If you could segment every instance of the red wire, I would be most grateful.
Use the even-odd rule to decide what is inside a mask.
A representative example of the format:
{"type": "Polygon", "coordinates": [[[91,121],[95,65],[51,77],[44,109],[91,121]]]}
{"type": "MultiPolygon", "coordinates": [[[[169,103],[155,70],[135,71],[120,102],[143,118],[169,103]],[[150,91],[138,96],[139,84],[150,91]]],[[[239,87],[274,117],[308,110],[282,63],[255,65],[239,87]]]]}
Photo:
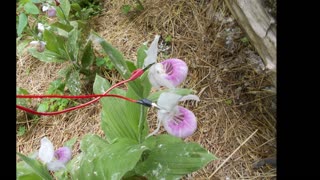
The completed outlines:
{"type": "MultiPolygon", "coordinates": [[[[33,114],[40,115],[55,115],[67,112],[84,107],[89,105],[97,101],[104,96],[107,96],[107,93],[111,91],[113,89],[123,84],[134,80],[142,75],[144,71],[143,69],[138,69],[134,71],[133,71],[130,78],[126,80],[124,80],[110,87],[106,92],[101,95],[97,95],[100,96],[86,103],[60,111],[52,112],[38,112],[28,108],[18,105],[16,105],[17,108],[33,114]]],[[[124,97],[119,95],[118,99],[119,98],[121,98],[132,102],[131,99],[124,97]]],[[[135,101],[136,103],[136,100],[132,100],[135,101]]]]}
{"type": "Polygon", "coordinates": [[[98,97],[114,97],[126,100],[132,102],[136,102],[136,100],[125,97],[120,95],[114,94],[108,94],[102,95],[104,94],[93,94],[89,95],[16,95],[16,98],[58,98],[75,99],[91,98],[98,97]]]}

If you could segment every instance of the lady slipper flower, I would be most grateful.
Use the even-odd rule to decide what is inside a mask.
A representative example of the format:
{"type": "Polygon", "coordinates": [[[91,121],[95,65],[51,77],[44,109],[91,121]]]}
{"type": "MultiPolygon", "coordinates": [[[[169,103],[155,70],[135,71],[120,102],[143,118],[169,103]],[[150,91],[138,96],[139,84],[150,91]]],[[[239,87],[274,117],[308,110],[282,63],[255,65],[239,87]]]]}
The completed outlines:
{"type": "Polygon", "coordinates": [[[193,134],[197,127],[197,121],[195,116],[193,112],[181,106],[177,106],[179,101],[192,100],[200,101],[199,97],[195,95],[191,95],[183,96],[169,92],[163,92],[159,97],[157,104],[159,109],[157,114],[158,116],[158,125],[156,130],[147,137],[156,134],[160,128],[161,121],[166,131],[170,134],[177,137],[184,138],[189,136],[193,134]]]}
{"type": "Polygon", "coordinates": [[[45,48],[46,42],[42,41],[32,41],[31,40],[30,45],[36,46],[38,52],[43,52],[45,48]]]}
{"type": "Polygon", "coordinates": [[[71,160],[72,153],[69,147],[62,147],[55,151],[53,145],[51,141],[45,137],[41,139],[41,145],[40,147],[38,156],[42,162],[46,164],[48,169],[52,171],[57,171],[61,169],[65,168],[66,163],[71,160]]]}
{"type": "Polygon", "coordinates": [[[52,6],[47,3],[44,3],[43,7],[42,5],[42,10],[43,12],[47,12],[47,15],[50,17],[55,17],[56,15],[56,11],[55,7],[52,6]]]}
{"type": "Polygon", "coordinates": [[[160,36],[156,35],[155,39],[154,39],[149,48],[146,52],[147,56],[144,62],[145,67],[149,65],[150,64],[155,63],[150,69],[148,74],[149,80],[153,87],[157,88],[158,89],[162,86],[169,88],[174,88],[181,84],[186,78],[188,72],[188,68],[185,62],[179,59],[174,58],[165,60],[161,62],[160,63],[156,63],[157,58],[158,44],[158,43],[160,36]]]}

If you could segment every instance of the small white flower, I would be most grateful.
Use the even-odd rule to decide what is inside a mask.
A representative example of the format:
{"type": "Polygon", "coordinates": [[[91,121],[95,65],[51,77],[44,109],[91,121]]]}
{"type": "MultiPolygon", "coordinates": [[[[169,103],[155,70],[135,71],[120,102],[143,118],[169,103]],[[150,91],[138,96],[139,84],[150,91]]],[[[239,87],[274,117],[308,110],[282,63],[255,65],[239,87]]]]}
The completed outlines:
{"type": "Polygon", "coordinates": [[[56,16],[56,8],[55,7],[48,4],[49,3],[44,3],[42,7],[42,11],[45,12],[47,12],[48,17],[52,17],[56,16]]]}
{"type": "Polygon", "coordinates": [[[43,52],[45,48],[46,42],[42,41],[32,41],[31,40],[30,45],[38,47],[37,48],[38,52],[43,52]]]}
{"type": "Polygon", "coordinates": [[[43,24],[42,23],[38,23],[37,26],[38,30],[41,32],[42,32],[46,29],[47,30],[51,29],[51,27],[43,24]]]}
{"type": "Polygon", "coordinates": [[[43,30],[45,29],[43,24],[42,23],[38,23],[37,26],[39,31],[41,32],[45,31],[43,30]]]}
{"type": "Polygon", "coordinates": [[[52,171],[57,171],[61,169],[65,168],[65,164],[70,160],[72,155],[71,150],[67,147],[62,147],[55,151],[53,145],[51,141],[45,137],[41,139],[41,145],[39,151],[38,156],[41,161],[46,164],[48,169],[52,171]]]}
{"type": "Polygon", "coordinates": [[[42,11],[44,12],[48,10],[50,6],[48,3],[44,3],[42,7],[42,11]]]}

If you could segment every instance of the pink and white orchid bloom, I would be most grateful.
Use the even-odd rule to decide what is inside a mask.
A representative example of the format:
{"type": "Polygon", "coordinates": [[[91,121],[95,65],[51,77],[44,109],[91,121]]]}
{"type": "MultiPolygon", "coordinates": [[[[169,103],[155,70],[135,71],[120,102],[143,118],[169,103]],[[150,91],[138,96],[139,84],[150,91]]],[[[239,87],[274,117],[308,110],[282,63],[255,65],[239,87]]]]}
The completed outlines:
{"type": "Polygon", "coordinates": [[[45,3],[44,3],[42,7],[42,11],[45,12],[47,12],[48,17],[55,17],[56,15],[56,11],[55,7],[50,5],[51,4],[45,3]]]}
{"type": "Polygon", "coordinates": [[[158,115],[158,125],[155,131],[148,135],[148,137],[155,134],[159,131],[161,122],[168,133],[174,136],[182,138],[188,137],[194,133],[197,127],[197,120],[193,112],[181,106],[178,106],[179,101],[192,100],[200,101],[199,97],[195,95],[189,95],[183,96],[170,92],[163,92],[159,97],[157,104],[159,108],[157,115],[158,115]]]}
{"type": "Polygon", "coordinates": [[[72,154],[71,149],[67,147],[62,147],[55,151],[52,143],[48,138],[45,137],[41,139],[41,145],[40,147],[38,156],[42,162],[46,164],[48,169],[52,171],[57,171],[63,169],[68,161],[70,161],[72,154]]]}
{"type": "Polygon", "coordinates": [[[159,35],[156,35],[148,50],[146,52],[147,56],[145,59],[144,63],[144,67],[148,66],[149,64],[156,63],[156,64],[155,64],[150,67],[149,74],[148,73],[149,80],[153,87],[157,88],[158,89],[162,86],[166,87],[167,88],[174,88],[181,84],[186,78],[188,72],[188,68],[187,64],[183,61],[179,59],[174,58],[165,60],[159,63],[157,63],[158,42],[160,37],[159,35]]]}
{"type": "Polygon", "coordinates": [[[42,41],[31,41],[30,44],[31,45],[36,47],[38,52],[43,52],[45,48],[46,42],[42,41]]]}

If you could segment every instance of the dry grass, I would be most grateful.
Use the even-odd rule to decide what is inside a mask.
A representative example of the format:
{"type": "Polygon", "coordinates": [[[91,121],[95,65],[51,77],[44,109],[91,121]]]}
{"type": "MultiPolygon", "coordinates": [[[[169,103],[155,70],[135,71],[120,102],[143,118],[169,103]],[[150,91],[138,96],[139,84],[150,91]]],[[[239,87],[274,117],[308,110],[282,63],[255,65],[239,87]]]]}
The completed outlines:
{"type": "MultiPolygon", "coordinates": [[[[127,59],[135,60],[137,48],[145,41],[152,41],[155,34],[160,34],[164,38],[170,35],[174,38],[171,43],[163,45],[169,46],[169,50],[163,50],[159,56],[159,60],[169,57],[184,59],[189,66],[189,75],[182,87],[193,88],[201,100],[198,104],[187,102],[183,105],[192,110],[198,118],[198,129],[194,135],[185,140],[198,142],[219,158],[200,170],[184,177],[184,179],[276,179],[276,169],[270,166],[265,166],[258,169],[252,169],[252,164],[266,157],[276,156],[276,93],[263,90],[273,85],[274,81],[270,76],[269,72],[264,71],[259,62],[259,57],[249,44],[243,43],[240,39],[245,36],[237,24],[230,16],[226,7],[222,1],[212,0],[205,1],[163,0],[152,0],[144,2],[145,10],[141,13],[132,13],[129,17],[121,13],[120,8],[124,3],[133,3],[133,1],[120,1],[109,1],[105,3],[105,12],[93,19],[94,29],[108,41],[122,52],[127,59]]],[[[39,147],[39,141],[44,135],[50,138],[58,148],[65,141],[73,137],[81,138],[84,133],[104,134],[100,129],[100,104],[95,104],[84,109],[53,117],[40,117],[39,123],[26,122],[28,118],[20,115],[20,123],[33,124],[27,135],[17,138],[17,151],[28,154],[39,147]]],[[[48,64],[40,62],[27,55],[17,60],[17,86],[23,87],[33,94],[40,94],[44,92],[48,85],[55,77],[62,64],[48,64]]],[[[152,111],[148,115],[152,130],[155,124],[155,117],[152,111]]],[[[78,139],[74,152],[76,153],[79,143],[78,139]]],[[[165,133],[161,128],[161,132],[165,133]]]]}

